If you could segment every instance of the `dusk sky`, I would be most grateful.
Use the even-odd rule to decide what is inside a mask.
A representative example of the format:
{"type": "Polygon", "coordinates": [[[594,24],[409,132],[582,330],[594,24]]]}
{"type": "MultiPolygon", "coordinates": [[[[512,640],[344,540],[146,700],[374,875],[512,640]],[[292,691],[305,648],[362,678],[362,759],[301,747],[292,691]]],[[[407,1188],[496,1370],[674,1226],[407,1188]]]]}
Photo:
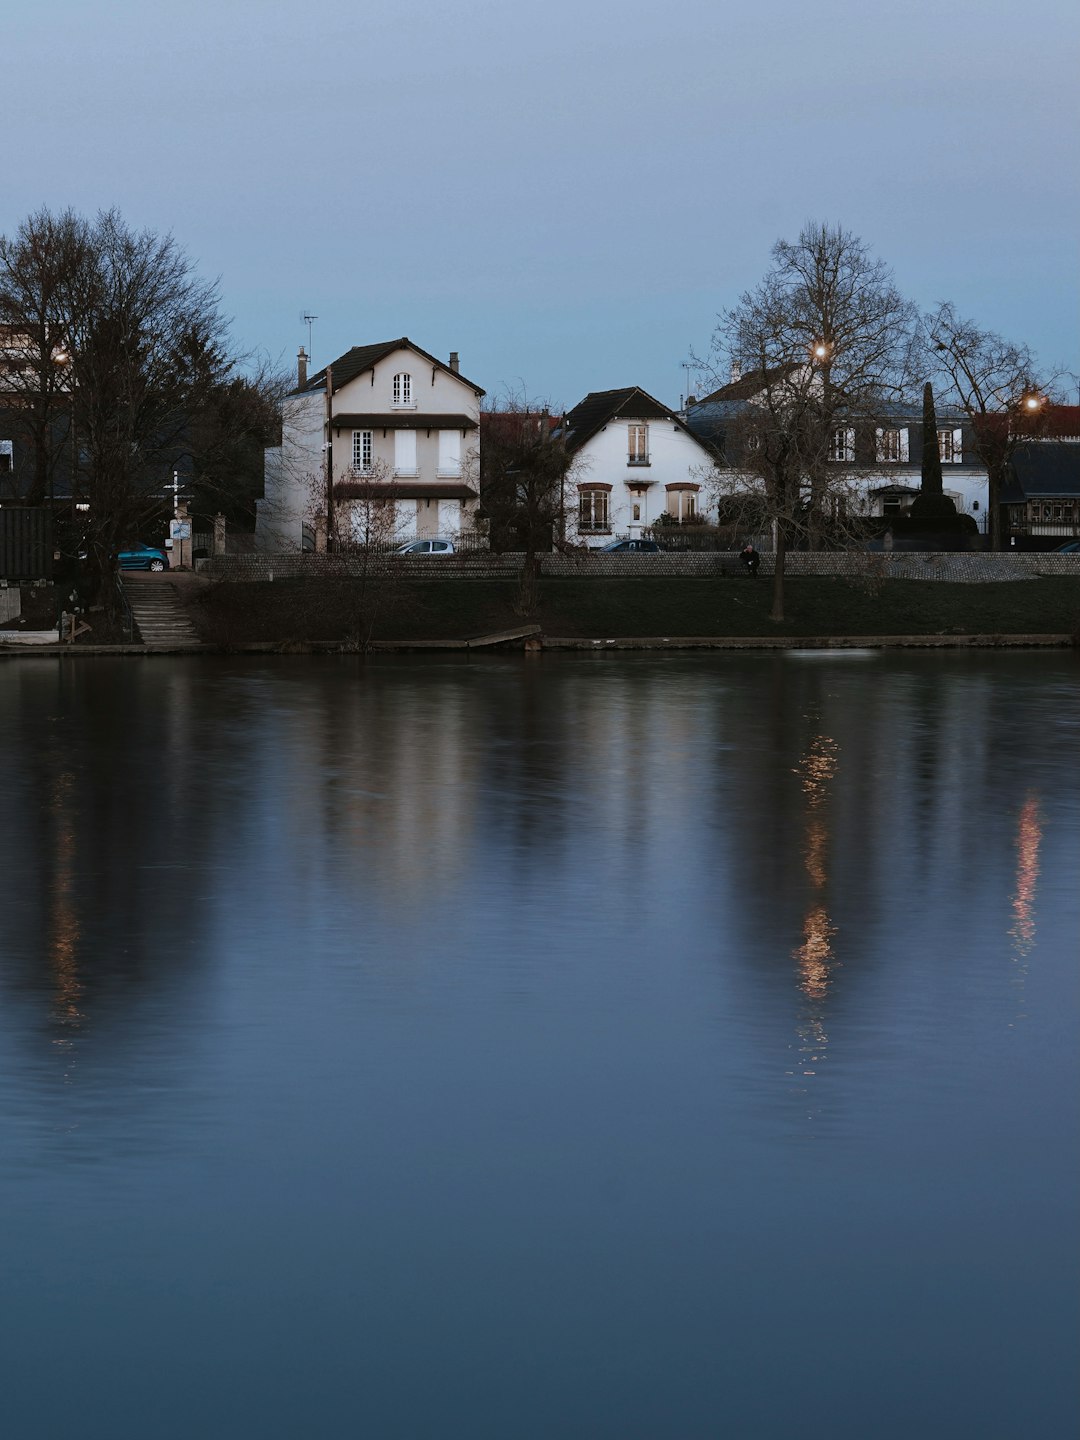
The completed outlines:
{"type": "Polygon", "coordinates": [[[883,9],[849,0],[735,6],[556,0],[544,7],[466,0],[447,8],[414,2],[277,5],[261,0],[176,0],[162,8],[137,0],[54,0],[7,9],[4,21],[5,161],[0,230],[9,234],[33,208],[119,209],[131,225],[172,232],[207,276],[217,276],[237,343],[290,366],[313,313],[313,363],[323,364],[350,346],[405,335],[442,358],[458,349],[463,372],[494,395],[510,387],[563,407],[591,390],[638,384],[671,405],[687,387],[682,362],[708,349],[716,315],[763,275],[775,239],[794,238],[808,218],[844,224],[892,266],[899,286],[923,306],[947,298],[984,326],[1031,345],[1048,367],[1080,372],[1080,210],[1076,185],[1080,6],[1053,0],[1033,11],[997,0],[913,0],[883,9]]]}

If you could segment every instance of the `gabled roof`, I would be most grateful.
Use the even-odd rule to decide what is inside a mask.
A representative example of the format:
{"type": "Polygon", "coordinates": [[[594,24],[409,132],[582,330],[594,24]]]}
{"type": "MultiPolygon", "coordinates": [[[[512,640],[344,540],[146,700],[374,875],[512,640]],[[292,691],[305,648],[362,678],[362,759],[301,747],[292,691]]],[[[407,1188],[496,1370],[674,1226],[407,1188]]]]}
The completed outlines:
{"type": "Polygon", "coordinates": [[[566,414],[561,433],[569,451],[577,451],[610,422],[619,418],[647,420],[668,420],[703,445],[702,437],[695,435],[675,413],[639,387],[628,387],[602,392],[591,392],[576,406],[566,414]]]}
{"type": "MultiPolygon", "coordinates": [[[[335,393],[350,381],[372,369],[379,361],[395,351],[404,348],[412,351],[441,370],[466,384],[479,396],[483,396],[485,391],[445,363],[439,360],[405,337],[352,348],[332,362],[330,367],[335,393]]],[[[303,386],[291,393],[300,394],[325,391],[326,375],[324,367],[303,386]]]]}
{"type": "Polygon", "coordinates": [[[1010,460],[1009,475],[1002,498],[1005,503],[1021,503],[1027,499],[1080,499],[1080,441],[1035,440],[1017,445],[1010,460]]]}

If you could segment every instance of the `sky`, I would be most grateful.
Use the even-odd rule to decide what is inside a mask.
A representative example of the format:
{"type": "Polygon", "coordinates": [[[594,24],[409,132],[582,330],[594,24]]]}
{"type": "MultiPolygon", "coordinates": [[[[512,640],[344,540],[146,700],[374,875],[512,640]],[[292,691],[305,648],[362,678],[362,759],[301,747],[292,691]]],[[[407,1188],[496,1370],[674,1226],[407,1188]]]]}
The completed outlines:
{"type": "Polygon", "coordinates": [[[217,277],[237,347],[289,367],[310,333],[315,367],[353,346],[405,335],[442,359],[459,350],[462,372],[494,396],[512,392],[562,409],[591,391],[638,384],[669,405],[705,382],[682,363],[708,353],[717,317],[766,273],[775,241],[794,238],[808,219],[844,225],[892,267],[898,286],[924,307],[946,298],[982,326],[1031,345],[1048,368],[1080,373],[1080,201],[1078,195],[1080,5],[1048,0],[1035,12],[996,0],[915,0],[881,9],[863,0],[776,0],[737,6],[694,0],[670,8],[635,0],[553,0],[543,8],[507,0],[274,3],[268,0],[53,0],[5,12],[2,234],[42,205],[90,214],[115,205],[132,227],[172,233],[206,277],[217,277]]]}

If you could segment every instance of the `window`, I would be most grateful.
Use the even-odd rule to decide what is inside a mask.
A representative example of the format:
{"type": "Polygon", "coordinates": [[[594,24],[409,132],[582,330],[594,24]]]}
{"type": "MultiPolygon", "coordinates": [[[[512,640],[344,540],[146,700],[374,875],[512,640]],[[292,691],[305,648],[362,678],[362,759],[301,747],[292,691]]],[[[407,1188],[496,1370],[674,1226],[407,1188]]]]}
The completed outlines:
{"type": "Polygon", "coordinates": [[[0,473],[6,473],[12,471],[13,467],[13,442],[10,440],[4,440],[0,442],[0,473]]]}
{"type": "Polygon", "coordinates": [[[606,532],[609,528],[609,496],[607,490],[582,490],[579,494],[579,532],[606,532]]]}
{"type": "Polygon", "coordinates": [[[628,429],[628,465],[649,465],[648,440],[648,424],[629,424],[628,429]]]}
{"type": "Polygon", "coordinates": [[[697,514],[697,489],[684,482],[677,482],[667,487],[666,502],[667,513],[677,522],[684,523],[692,520],[697,514]]]}
{"type": "Polygon", "coordinates": [[[641,518],[641,508],[640,503],[634,503],[632,507],[632,518],[634,522],[640,522],[641,518]]]}
{"type": "Polygon", "coordinates": [[[938,443],[940,460],[944,464],[961,464],[963,459],[962,432],[960,428],[938,430],[938,443]]]}
{"type": "Polygon", "coordinates": [[[412,430],[395,430],[394,435],[394,446],[395,450],[394,467],[395,474],[401,476],[415,476],[417,472],[417,461],[416,432],[412,430]]]}
{"type": "Polygon", "coordinates": [[[876,432],[876,459],[878,463],[907,463],[909,459],[908,430],[904,428],[878,428],[876,432]]]}
{"type": "Polygon", "coordinates": [[[438,435],[438,449],[437,472],[439,476],[461,476],[461,432],[457,430],[439,430],[438,435]]]}
{"type": "Polygon", "coordinates": [[[352,432],[352,468],[356,471],[366,474],[371,473],[373,456],[373,430],[352,432]]]}
{"type": "Polygon", "coordinates": [[[855,430],[850,427],[840,427],[833,430],[830,441],[829,457],[830,461],[840,463],[853,463],[855,458],[855,430]]]}
{"type": "Polygon", "coordinates": [[[412,385],[411,374],[406,372],[399,372],[393,376],[393,406],[407,408],[412,406],[412,385]]]}

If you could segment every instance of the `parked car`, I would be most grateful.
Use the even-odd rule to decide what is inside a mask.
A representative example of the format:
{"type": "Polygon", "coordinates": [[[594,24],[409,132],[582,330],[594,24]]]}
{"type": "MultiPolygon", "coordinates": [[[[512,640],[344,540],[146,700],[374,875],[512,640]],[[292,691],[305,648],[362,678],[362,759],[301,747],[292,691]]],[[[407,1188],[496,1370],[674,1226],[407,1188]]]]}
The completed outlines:
{"type": "Polygon", "coordinates": [[[410,542],[398,548],[395,553],[402,555],[445,555],[455,553],[455,548],[452,541],[443,539],[425,539],[410,542]]]}
{"type": "Polygon", "coordinates": [[[145,570],[160,572],[169,568],[169,560],[165,551],[139,542],[134,542],[118,552],[117,559],[120,569],[145,570]]]}
{"type": "Polygon", "coordinates": [[[639,539],[624,539],[610,542],[600,548],[602,553],[659,553],[662,548],[659,543],[653,540],[639,539]]]}
{"type": "Polygon", "coordinates": [[[1057,547],[1055,553],[1060,553],[1071,554],[1080,553],[1080,540],[1065,543],[1057,547]]]}

